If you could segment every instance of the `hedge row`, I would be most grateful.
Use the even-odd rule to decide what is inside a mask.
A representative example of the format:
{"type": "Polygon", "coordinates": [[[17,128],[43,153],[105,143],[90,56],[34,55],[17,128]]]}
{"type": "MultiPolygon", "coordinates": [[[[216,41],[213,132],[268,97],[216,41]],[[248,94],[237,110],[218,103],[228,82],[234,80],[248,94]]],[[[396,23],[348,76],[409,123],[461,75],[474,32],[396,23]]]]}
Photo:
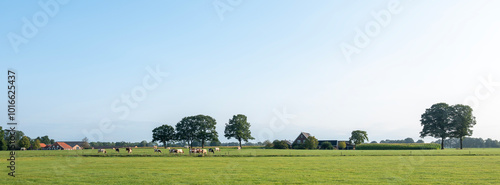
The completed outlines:
{"type": "Polygon", "coordinates": [[[381,144],[371,143],[369,144],[361,144],[357,146],[356,145],[356,150],[435,150],[440,149],[440,145],[435,143],[393,143],[389,144],[387,143],[381,144]]]}

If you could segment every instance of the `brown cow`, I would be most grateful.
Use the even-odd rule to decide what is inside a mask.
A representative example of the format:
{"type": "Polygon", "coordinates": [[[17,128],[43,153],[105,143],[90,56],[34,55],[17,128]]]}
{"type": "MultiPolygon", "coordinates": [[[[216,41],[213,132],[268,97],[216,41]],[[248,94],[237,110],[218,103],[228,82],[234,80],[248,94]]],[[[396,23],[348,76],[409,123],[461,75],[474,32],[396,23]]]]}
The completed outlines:
{"type": "Polygon", "coordinates": [[[132,148],[131,147],[127,147],[126,149],[129,154],[132,153],[132,148]]]}
{"type": "Polygon", "coordinates": [[[236,148],[239,150],[242,148],[239,146],[236,148]]]}
{"type": "Polygon", "coordinates": [[[220,151],[220,149],[219,148],[215,148],[215,151],[220,151]]]}

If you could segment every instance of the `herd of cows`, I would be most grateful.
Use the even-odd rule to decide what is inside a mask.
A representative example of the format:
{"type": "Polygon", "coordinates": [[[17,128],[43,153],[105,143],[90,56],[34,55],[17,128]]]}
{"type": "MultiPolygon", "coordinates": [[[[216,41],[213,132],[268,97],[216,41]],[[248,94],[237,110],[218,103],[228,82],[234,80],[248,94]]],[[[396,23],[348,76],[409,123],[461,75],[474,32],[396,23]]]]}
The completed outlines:
{"type": "MultiPolygon", "coordinates": [[[[194,153],[207,154],[207,150],[205,149],[195,148],[191,148],[190,150],[189,148],[189,153],[194,153]]],[[[180,153],[184,153],[183,149],[170,149],[170,147],[166,148],[167,149],[168,149],[170,153],[174,153],[178,154],[180,153]]],[[[220,151],[220,148],[210,148],[209,147],[208,152],[215,153],[216,151],[220,151]]],[[[162,151],[155,146],[154,147],[154,153],[162,153],[162,151]]],[[[132,153],[132,148],[130,147],[126,147],[126,150],[129,154],[132,153]]],[[[98,153],[107,153],[106,149],[100,149],[99,148],[98,153]]],[[[113,148],[114,151],[119,153],[121,149],[117,148],[113,148]]],[[[241,149],[239,146],[237,149],[241,149]]]]}

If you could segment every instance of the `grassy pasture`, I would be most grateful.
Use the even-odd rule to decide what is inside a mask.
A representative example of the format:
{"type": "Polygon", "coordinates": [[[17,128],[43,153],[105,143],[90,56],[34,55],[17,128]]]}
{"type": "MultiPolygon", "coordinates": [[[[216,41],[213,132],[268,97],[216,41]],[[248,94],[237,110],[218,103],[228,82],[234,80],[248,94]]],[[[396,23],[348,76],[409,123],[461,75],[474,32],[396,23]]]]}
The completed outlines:
{"type": "MultiPolygon", "coordinates": [[[[7,176],[8,168],[4,167],[0,176],[1,184],[147,184],[168,184],[173,183],[196,184],[301,184],[321,183],[326,184],[482,184],[500,184],[500,149],[432,150],[386,150],[352,151],[324,150],[280,150],[249,148],[241,150],[222,148],[221,152],[205,157],[194,157],[195,155],[154,154],[151,148],[134,149],[133,154],[108,152],[108,154],[97,154],[97,150],[69,151],[18,151],[17,156],[17,172],[15,178],[7,176]]],[[[3,167],[7,165],[8,152],[2,151],[0,155],[5,158],[3,167]]]]}

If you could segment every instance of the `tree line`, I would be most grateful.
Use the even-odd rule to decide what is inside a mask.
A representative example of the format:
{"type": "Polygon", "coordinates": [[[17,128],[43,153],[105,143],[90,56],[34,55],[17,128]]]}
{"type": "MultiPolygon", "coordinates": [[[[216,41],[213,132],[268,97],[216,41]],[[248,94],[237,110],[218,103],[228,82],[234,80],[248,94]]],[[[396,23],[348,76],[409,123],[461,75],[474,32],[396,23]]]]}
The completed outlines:
{"type": "MultiPolygon", "coordinates": [[[[165,124],[153,129],[152,134],[153,142],[159,141],[166,148],[169,142],[181,141],[187,143],[189,147],[193,147],[196,142],[200,143],[203,149],[207,143],[220,143],[216,129],[216,120],[210,116],[204,115],[197,115],[195,116],[191,116],[185,117],[176,124],[175,128],[170,125],[165,124]]],[[[247,142],[254,139],[251,135],[250,126],[246,116],[241,114],[233,116],[225,125],[224,136],[228,139],[234,138],[238,140],[240,148],[242,145],[242,141],[247,142]]]]}
{"type": "MultiPolygon", "coordinates": [[[[426,143],[422,140],[421,139],[415,142],[412,138],[408,137],[408,138],[401,140],[392,140],[386,139],[387,140],[382,140],[378,143],[426,143]]],[[[377,143],[376,141],[372,141],[371,143],[377,143]]]]}
{"type": "MultiPolygon", "coordinates": [[[[55,139],[50,139],[48,135],[40,137],[38,137],[33,139],[27,136],[21,131],[17,130],[19,131],[15,131],[14,137],[15,142],[14,144],[15,148],[13,149],[20,149],[21,147],[35,149],[39,149],[41,148],[40,143],[48,144],[52,144],[55,143],[55,139]]],[[[10,141],[9,135],[7,130],[3,130],[1,126],[0,128],[0,150],[9,150],[8,145],[9,139],[10,141]]]]}
{"type": "MultiPolygon", "coordinates": [[[[489,138],[485,140],[481,138],[477,138],[465,137],[463,140],[463,147],[468,148],[500,148],[500,141],[489,138]]],[[[450,138],[443,141],[445,149],[446,148],[459,148],[460,146],[460,140],[456,138],[450,138]]],[[[442,141],[441,140],[437,140],[432,143],[441,143],[442,141]]]]}

